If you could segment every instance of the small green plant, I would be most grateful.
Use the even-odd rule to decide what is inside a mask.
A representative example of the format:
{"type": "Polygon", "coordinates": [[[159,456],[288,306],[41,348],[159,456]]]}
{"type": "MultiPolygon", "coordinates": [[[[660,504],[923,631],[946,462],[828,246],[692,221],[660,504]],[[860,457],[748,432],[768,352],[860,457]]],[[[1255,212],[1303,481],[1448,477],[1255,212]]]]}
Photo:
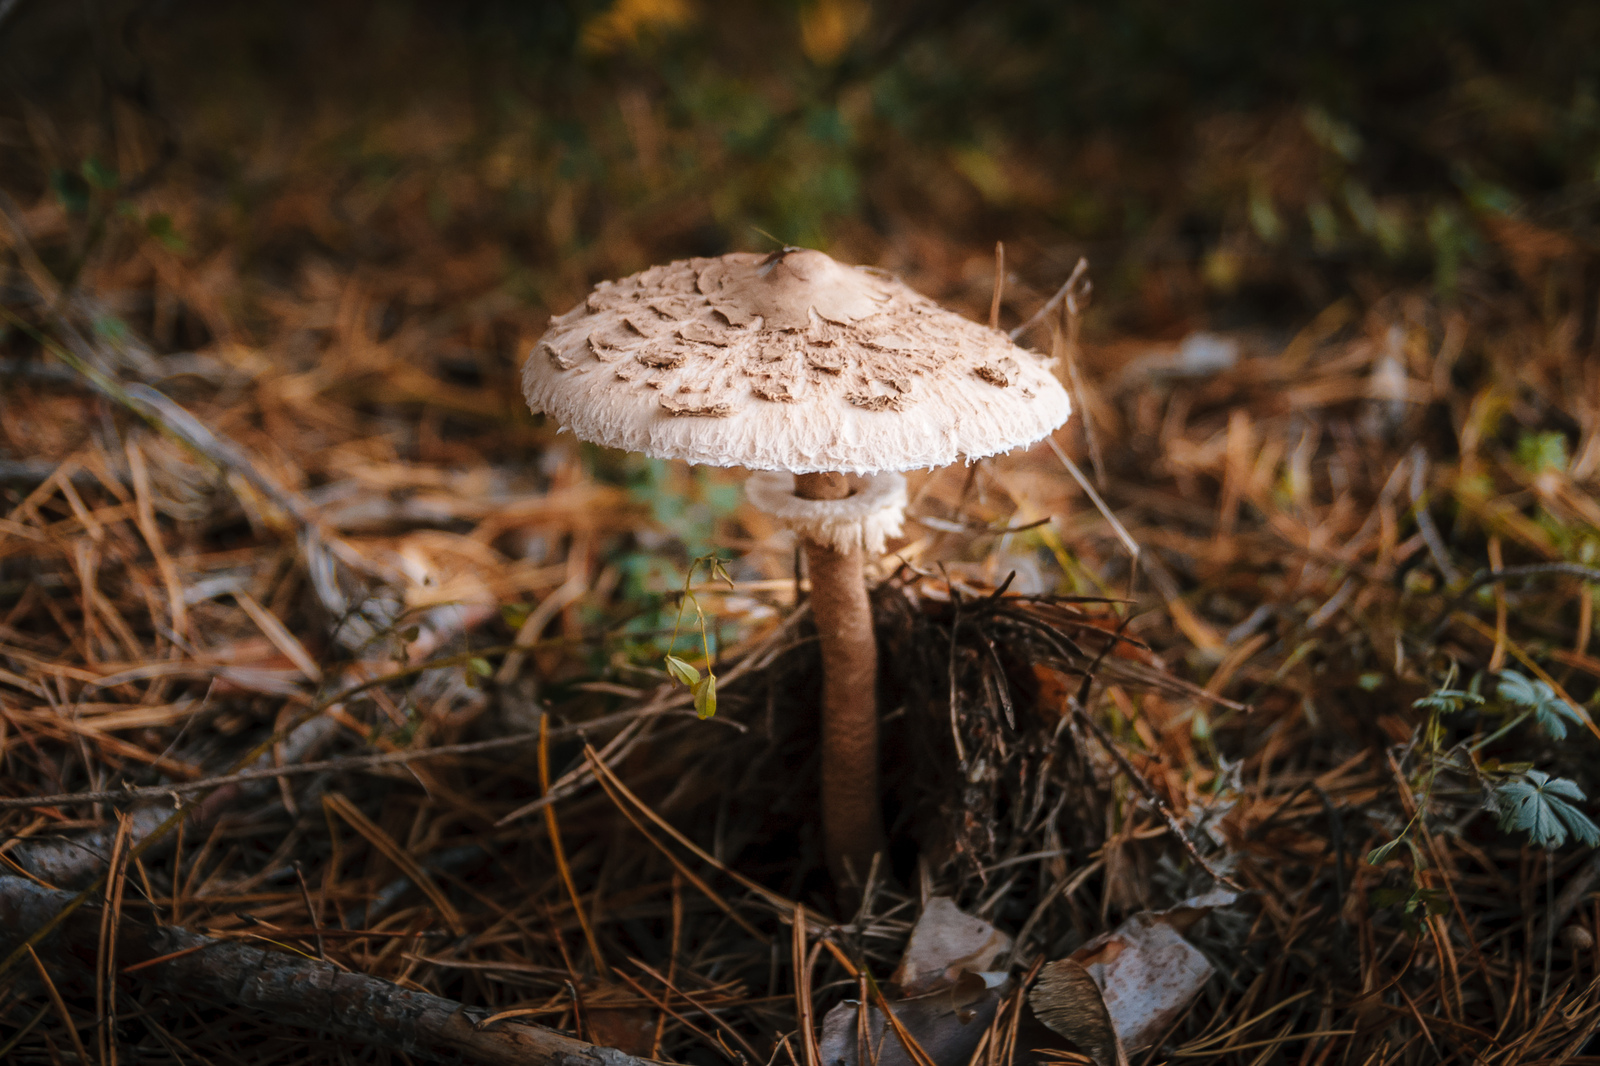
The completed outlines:
{"type": "Polygon", "coordinates": [[[1527,831],[1534,843],[1547,849],[1556,849],[1564,844],[1569,832],[1586,846],[1600,846],[1600,828],[1575,803],[1584,801],[1585,795],[1574,782],[1563,778],[1553,778],[1537,769],[1528,769],[1512,776],[1494,787],[1493,795],[1502,827],[1506,832],[1527,831]]]}
{"type": "Polygon", "coordinates": [[[1559,432],[1526,433],[1516,442],[1515,455],[1518,464],[1530,473],[1536,475],[1552,470],[1557,471],[1567,470],[1569,464],[1568,443],[1565,435],[1559,432]]]}
{"type": "Polygon", "coordinates": [[[1422,918],[1442,915],[1449,912],[1450,904],[1447,894],[1441,890],[1423,887],[1414,881],[1404,886],[1385,886],[1373,890],[1369,897],[1372,904],[1378,908],[1399,906],[1403,915],[1411,922],[1419,922],[1422,918]]]}
{"type": "Polygon", "coordinates": [[[1509,731],[1532,715],[1541,729],[1554,740],[1564,740],[1568,732],[1562,718],[1580,725],[1585,725],[1584,716],[1577,708],[1557,695],[1551,685],[1543,680],[1531,679],[1514,671],[1506,670],[1501,673],[1497,688],[1497,696],[1511,706],[1524,708],[1523,712],[1511,721],[1495,737],[1509,731]]]}
{"type": "Polygon", "coordinates": [[[714,554],[695,558],[688,568],[669,646],[675,650],[686,604],[693,608],[699,626],[706,667],[703,677],[696,667],[669,651],[664,658],[666,670],[673,679],[686,686],[693,694],[695,711],[701,720],[714,716],[717,707],[716,676],[711,669],[711,652],[704,611],[692,590],[694,575],[703,564],[706,568],[711,580],[723,580],[733,589],[734,584],[722,560],[714,554]]]}
{"type": "MultiPolygon", "coordinates": [[[[1587,846],[1600,846],[1600,829],[1579,806],[1587,797],[1574,781],[1549,775],[1527,763],[1503,763],[1493,759],[1480,762],[1478,753],[1531,720],[1551,740],[1566,740],[1569,723],[1588,726],[1586,714],[1558,694],[1550,683],[1508,669],[1498,673],[1493,701],[1480,694],[1484,676],[1478,674],[1465,689],[1453,688],[1454,668],[1438,689],[1414,702],[1413,706],[1428,713],[1419,742],[1422,769],[1412,785],[1418,796],[1414,815],[1395,837],[1369,852],[1366,860],[1375,866],[1387,860],[1404,843],[1411,851],[1417,869],[1426,864],[1412,837],[1412,830],[1424,820],[1433,804],[1435,785],[1441,773],[1448,772],[1478,781],[1504,832],[1527,832],[1533,844],[1552,850],[1565,844],[1569,834],[1587,846]],[[1477,735],[1444,749],[1444,719],[1470,709],[1501,717],[1501,723],[1484,735],[1477,735]]],[[[1408,911],[1419,904],[1414,892],[1407,903],[1408,911]]]]}

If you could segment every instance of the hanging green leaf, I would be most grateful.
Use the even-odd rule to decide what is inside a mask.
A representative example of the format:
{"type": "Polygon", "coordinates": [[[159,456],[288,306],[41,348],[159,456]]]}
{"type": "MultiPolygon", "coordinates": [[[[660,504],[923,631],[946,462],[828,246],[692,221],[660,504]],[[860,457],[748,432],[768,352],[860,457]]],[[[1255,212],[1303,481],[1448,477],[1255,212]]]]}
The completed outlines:
{"type": "Polygon", "coordinates": [[[716,679],[715,675],[708,672],[705,676],[690,686],[694,697],[694,706],[699,719],[704,720],[715,715],[717,707],[716,679]]]}
{"type": "MultiPolygon", "coordinates": [[[[733,588],[733,582],[721,559],[714,555],[696,558],[689,567],[680,599],[669,646],[675,648],[686,605],[693,608],[700,632],[702,648],[708,665],[713,658],[703,609],[691,590],[695,572],[704,563],[713,580],[723,579],[733,588]]],[[[666,668],[671,678],[691,689],[695,709],[699,718],[703,720],[715,715],[717,706],[716,677],[708,666],[705,676],[701,676],[699,670],[674,654],[668,653],[665,657],[666,668]]]]}
{"type": "Polygon", "coordinates": [[[1366,862],[1370,865],[1380,865],[1388,859],[1403,841],[1404,837],[1398,837],[1370,851],[1366,857],[1366,862]]]}
{"type": "Polygon", "coordinates": [[[678,682],[692,689],[700,682],[701,678],[698,669],[684,660],[669,653],[665,658],[666,669],[671,677],[678,682]]]}

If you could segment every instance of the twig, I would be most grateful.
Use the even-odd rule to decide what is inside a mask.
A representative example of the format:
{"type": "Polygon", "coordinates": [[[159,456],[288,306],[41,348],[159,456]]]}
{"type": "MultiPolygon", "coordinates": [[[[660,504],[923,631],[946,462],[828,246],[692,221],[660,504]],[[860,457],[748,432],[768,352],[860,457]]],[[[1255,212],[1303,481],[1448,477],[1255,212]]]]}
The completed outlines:
{"type": "Polygon", "coordinates": [[[1101,514],[1107,521],[1132,558],[1132,568],[1136,573],[1142,554],[1141,547],[1068,455],[1050,435],[1045,440],[1064,467],[1088,496],[1101,514]]]}
{"type": "Polygon", "coordinates": [[[1553,562],[1513,566],[1479,571],[1447,602],[1438,615],[1429,638],[1430,643],[1435,642],[1448,624],[1453,613],[1464,604],[1472,593],[1483,586],[1510,578],[1555,575],[1576,577],[1589,582],[1600,582],[1600,569],[1567,562],[1553,562]]]}
{"type": "Polygon", "coordinates": [[[304,873],[302,863],[296,859],[292,864],[304,905],[313,928],[319,961],[327,961],[325,943],[320,918],[313,904],[304,873]]]}
{"type": "Polygon", "coordinates": [[[1566,883],[1549,908],[1547,934],[1560,928],[1600,882],[1600,853],[1592,857],[1577,870],[1566,876],[1566,883]]]}
{"type": "Polygon", "coordinates": [[[327,535],[304,500],[265,475],[244,449],[230,439],[217,435],[190,412],[155,389],[143,383],[126,383],[97,368],[91,356],[95,348],[57,311],[51,311],[51,320],[79,351],[74,352],[1,306],[0,315],[82,376],[97,391],[141,417],[159,431],[175,439],[219,469],[238,476],[289,517],[298,530],[298,541],[313,588],[324,608],[335,618],[347,618],[350,604],[337,579],[335,562],[390,584],[402,584],[398,576],[364,558],[339,539],[327,535]]]}
{"type": "Polygon", "coordinates": [[[1411,467],[1409,485],[1409,492],[1413,507],[1413,513],[1419,529],[1441,575],[1448,584],[1454,584],[1460,577],[1449,560],[1447,548],[1428,510],[1426,488],[1427,456],[1422,444],[1416,444],[1410,454],[1411,467]]]}
{"type": "Polygon", "coordinates": [[[1009,332],[1010,339],[1015,342],[1035,326],[1046,319],[1076,287],[1087,271],[1089,265],[1086,258],[1080,257],[1068,279],[1046,303],[1027,320],[1009,332]]]}
{"type": "MultiPolygon", "coordinates": [[[[532,813],[548,809],[555,803],[568,797],[584,786],[593,774],[585,764],[571,770],[551,786],[542,788],[540,797],[529,802],[498,818],[495,823],[496,828],[511,824],[532,813]]],[[[644,724],[647,716],[662,712],[664,708],[659,700],[643,709],[632,722],[609,741],[599,754],[602,761],[623,761],[645,738],[644,724]]]]}
{"type": "MultiPolygon", "coordinates": [[[[202,936],[171,926],[156,928],[125,915],[116,933],[116,952],[125,972],[140,964],[138,984],[186,999],[219,998],[229,1007],[260,1011],[276,1025],[307,1027],[344,1039],[443,1062],[474,1061],[496,1066],[646,1066],[652,1061],[578,1040],[547,1028],[504,1021],[479,1029],[476,1024],[491,1012],[359,974],[348,973],[329,963],[202,936]]],[[[0,877],[0,951],[25,948],[24,933],[57,918],[73,897],[68,893],[44,889],[22,878],[0,877]]],[[[59,923],[59,934],[40,945],[68,981],[92,989],[93,980],[78,960],[94,957],[100,918],[91,907],[59,923]]]]}
{"type": "MultiPolygon", "coordinates": [[[[724,1045],[704,1029],[690,1021],[661,998],[652,993],[630,975],[619,970],[616,975],[664,1014],[668,1014],[698,1036],[709,1046],[717,1050],[732,1062],[737,1063],[741,1058],[724,1050],[724,1045]]],[[[715,1021],[715,1015],[710,1015],[715,1021]]]]}
{"type": "Polygon", "coordinates": [[[1093,718],[1077,698],[1069,697],[1068,702],[1076,718],[1092,732],[1096,739],[1165,822],[1169,830],[1195,862],[1215,881],[1241,894],[1245,894],[1247,890],[1213,867],[1200,853],[1188,836],[1183,826],[1146,778],[1132,765],[1098,721],[1093,718]]]}
{"type": "MultiPolygon", "coordinates": [[[[74,886],[106,869],[111,841],[118,829],[113,825],[66,838],[44,838],[22,844],[10,856],[30,874],[57,887],[74,886]]],[[[268,780],[235,783],[224,778],[226,783],[202,802],[186,808],[190,825],[206,825],[229,806],[252,801],[272,787],[268,780]]],[[[316,752],[330,740],[338,725],[331,718],[317,717],[300,724],[285,736],[283,746],[285,764],[292,764],[316,752]]],[[[158,804],[133,810],[129,816],[131,842],[139,847],[175,813],[170,807],[158,804]]],[[[174,800],[176,785],[156,786],[150,798],[174,800]]],[[[105,798],[86,802],[117,803],[131,791],[124,788],[105,798]]],[[[253,769],[266,769],[268,756],[262,755],[253,769]]],[[[23,800],[15,800],[9,806],[25,805],[23,800]]]]}
{"type": "Polygon", "coordinates": [[[807,962],[807,922],[803,904],[795,902],[793,913],[791,950],[794,975],[794,992],[796,1007],[796,1014],[806,1066],[822,1066],[815,1030],[811,983],[811,968],[807,962]]]}
{"type": "Polygon", "coordinates": [[[518,629],[512,648],[507,654],[495,676],[496,684],[507,685],[516,678],[522,667],[527,651],[535,645],[546,625],[558,614],[584,595],[588,589],[588,576],[581,571],[571,577],[542,600],[518,629]]]}
{"type": "MultiPolygon", "coordinates": [[[[596,779],[620,812],[648,842],[673,864],[680,874],[747,933],[759,940],[767,939],[758,929],[734,910],[732,905],[652,835],[627,807],[618,791],[628,792],[619,780],[611,776],[608,768],[591,747],[586,746],[585,755],[594,770],[596,779]]],[[[640,808],[648,815],[654,818],[660,817],[641,803],[640,808]]],[[[630,799],[637,800],[631,793],[626,793],[630,799]]]]}
{"type": "Polygon", "coordinates": [[[77,1053],[79,1062],[86,1063],[90,1061],[77,1031],[77,1026],[55,982],[38,954],[31,945],[23,945],[47,991],[50,1001],[56,1009],[77,1053]]]}
{"type": "Polygon", "coordinates": [[[1062,324],[1053,332],[1052,353],[1063,362],[1069,387],[1076,406],[1097,483],[1103,489],[1107,484],[1107,476],[1092,407],[1085,398],[1088,392],[1079,367],[1081,320],[1091,287],[1085,277],[1081,290],[1069,290],[1062,306],[1062,324]]]}
{"type": "Polygon", "coordinates": [[[997,241],[995,249],[995,279],[989,317],[989,325],[991,329],[998,330],[1002,302],[1004,293],[1005,273],[1005,254],[1003,242],[997,241]]]}
{"type": "MultiPolygon", "coordinates": [[[[315,773],[353,771],[438,757],[467,754],[529,743],[537,739],[537,733],[530,732],[478,741],[419,750],[340,758],[278,767],[271,766],[249,769],[222,776],[175,784],[40,796],[0,799],[0,809],[36,808],[87,803],[114,803],[200,792],[230,784],[315,773]]],[[[579,727],[565,727],[555,732],[565,735],[575,734],[579,727]]]]}
{"type": "Polygon", "coordinates": [[[874,979],[870,971],[861,969],[860,974],[865,980],[869,993],[878,1007],[881,1014],[895,1033],[912,1062],[917,1066],[936,1066],[935,1062],[914,1035],[906,1027],[896,1014],[874,979]]]}

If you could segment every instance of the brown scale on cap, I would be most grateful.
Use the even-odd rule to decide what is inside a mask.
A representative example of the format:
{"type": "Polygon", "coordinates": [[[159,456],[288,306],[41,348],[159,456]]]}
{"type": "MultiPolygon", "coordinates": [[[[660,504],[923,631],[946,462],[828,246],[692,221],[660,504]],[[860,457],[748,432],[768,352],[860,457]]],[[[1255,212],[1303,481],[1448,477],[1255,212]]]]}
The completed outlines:
{"type": "Polygon", "coordinates": [[[581,306],[553,320],[523,378],[529,401],[584,437],[611,446],[714,465],[738,465],[762,469],[870,471],[929,467],[1009,449],[1038,439],[1068,417],[1068,401],[1045,359],[1015,347],[1004,334],[941,308],[890,276],[838,263],[819,251],[789,248],[766,256],[750,253],[678,261],[598,286],[581,306]]]}

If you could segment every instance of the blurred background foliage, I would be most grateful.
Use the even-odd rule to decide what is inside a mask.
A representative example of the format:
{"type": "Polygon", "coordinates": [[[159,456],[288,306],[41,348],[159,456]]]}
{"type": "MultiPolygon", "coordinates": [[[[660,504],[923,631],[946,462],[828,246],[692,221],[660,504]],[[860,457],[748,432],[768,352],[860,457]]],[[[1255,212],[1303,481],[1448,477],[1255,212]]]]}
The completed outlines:
{"type": "MultiPolygon", "coordinates": [[[[1324,0],[1288,5],[1259,0],[1023,0],[982,4],[949,0],[441,2],[346,0],[291,6],[168,0],[58,4],[19,0],[0,23],[0,184],[17,191],[47,179],[87,226],[110,226],[200,260],[227,246],[257,278],[303,269],[305,254],[384,265],[426,253],[485,293],[547,311],[562,311],[591,283],[665,258],[795,242],[899,270],[940,298],[983,304],[991,281],[971,253],[1004,239],[1024,296],[1052,288],[1081,253],[1092,260],[1101,298],[1090,328],[1177,336],[1200,325],[1294,327],[1341,296],[1429,286],[1448,300],[1505,272],[1531,276],[1578,244],[1594,245],[1600,166],[1600,6],[1572,1],[1324,0]],[[140,200],[175,168],[229,210],[140,200]],[[117,124],[145,124],[151,151],[131,154],[117,124]],[[101,136],[67,140],[72,118],[97,115],[101,136]],[[326,180],[297,199],[284,191],[310,170],[326,180]],[[304,215],[300,245],[284,238],[284,212],[304,215]]],[[[68,267],[81,233],[53,251],[68,267]]],[[[414,302],[445,306],[419,282],[414,302]]]]}

